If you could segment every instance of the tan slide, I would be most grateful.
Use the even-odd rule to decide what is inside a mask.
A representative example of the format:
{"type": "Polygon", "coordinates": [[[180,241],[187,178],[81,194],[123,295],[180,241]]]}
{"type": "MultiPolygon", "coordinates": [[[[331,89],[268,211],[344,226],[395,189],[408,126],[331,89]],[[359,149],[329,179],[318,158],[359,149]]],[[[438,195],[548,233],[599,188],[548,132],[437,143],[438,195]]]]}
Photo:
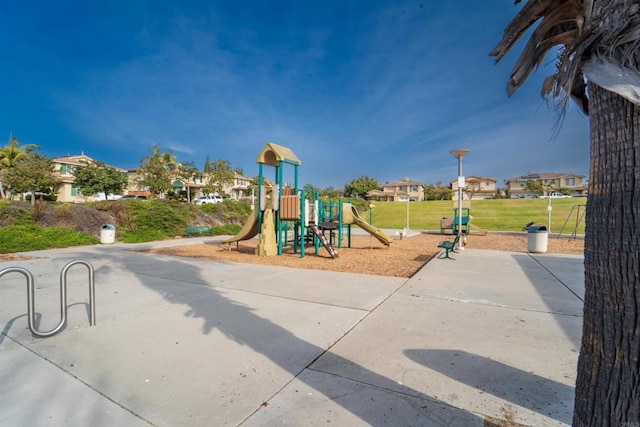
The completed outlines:
{"type": "Polygon", "coordinates": [[[360,216],[356,208],[349,203],[343,203],[343,224],[355,224],[370,234],[385,245],[389,246],[394,241],[389,235],[377,228],[371,225],[360,216]]]}
{"type": "Polygon", "coordinates": [[[238,234],[222,242],[223,243],[229,243],[241,241],[250,239],[254,237],[258,234],[258,220],[257,209],[254,209],[251,213],[246,222],[238,234]]]}

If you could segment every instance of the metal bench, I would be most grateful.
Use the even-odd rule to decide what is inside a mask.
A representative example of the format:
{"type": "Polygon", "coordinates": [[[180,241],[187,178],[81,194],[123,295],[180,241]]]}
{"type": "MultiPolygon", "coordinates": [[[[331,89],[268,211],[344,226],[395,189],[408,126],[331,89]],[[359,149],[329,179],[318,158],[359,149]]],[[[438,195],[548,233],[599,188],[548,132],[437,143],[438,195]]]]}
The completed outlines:
{"type": "Polygon", "coordinates": [[[448,240],[440,242],[437,247],[441,248],[446,250],[445,257],[442,258],[444,259],[446,258],[454,260],[454,258],[450,257],[448,253],[452,251],[455,252],[455,247],[458,243],[460,238],[460,234],[458,234],[453,241],[448,240]]]}
{"type": "Polygon", "coordinates": [[[443,235],[446,232],[453,234],[453,218],[447,217],[442,217],[440,227],[440,231],[443,235]]]}
{"type": "Polygon", "coordinates": [[[213,231],[210,226],[187,226],[186,229],[187,237],[190,237],[194,235],[212,235],[213,231]]]}

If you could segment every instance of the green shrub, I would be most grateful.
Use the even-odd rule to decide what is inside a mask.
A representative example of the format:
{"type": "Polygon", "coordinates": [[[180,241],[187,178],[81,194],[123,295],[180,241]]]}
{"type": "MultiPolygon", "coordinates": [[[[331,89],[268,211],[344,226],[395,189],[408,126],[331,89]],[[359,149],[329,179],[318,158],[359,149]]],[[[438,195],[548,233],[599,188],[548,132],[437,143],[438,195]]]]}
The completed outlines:
{"type": "Polygon", "coordinates": [[[4,200],[0,200],[0,225],[23,225],[34,224],[33,213],[14,202],[4,200]]]}
{"type": "Polygon", "coordinates": [[[211,216],[218,216],[223,221],[231,223],[243,224],[247,219],[251,212],[251,207],[250,202],[229,200],[226,200],[221,203],[201,205],[197,207],[204,213],[211,216]]]}
{"type": "MultiPolygon", "coordinates": [[[[37,194],[36,196],[36,200],[40,200],[44,201],[55,202],[57,201],[57,194],[37,194]]],[[[32,197],[31,194],[26,194],[24,200],[28,202],[30,202],[32,197]]]]}
{"type": "Polygon", "coordinates": [[[118,240],[119,240],[125,243],[142,243],[152,241],[160,240],[164,240],[168,237],[166,233],[161,230],[155,229],[137,229],[133,230],[124,230],[120,236],[118,240]]]}
{"type": "Polygon", "coordinates": [[[136,228],[140,230],[159,230],[169,235],[173,235],[180,234],[181,230],[187,225],[187,217],[178,211],[160,203],[158,203],[150,207],[150,209],[139,212],[135,217],[136,228]]]}
{"type": "Polygon", "coordinates": [[[98,201],[93,204],[93,205],[97,210],[102,211],[109,211],[114,205],[115,204],[111,201],[98,201]]]}
{"type": "Polygon", "coordinates": [[[170,238],[184,234],[184,230],[188,223],[188,219],[194,215],[184,204],[176,201],[152,201],[130,200],[116,208],[117,212],[116,216],[119,221],[120,231],[119,240],[128,243],[137,243],[170,238]]]}
{"type": "Polygon", "coordinates": [[[49,227],[43,227],[33,224],[31,225],[17,225],[4,227],[0,229],[0,253],[9,253],[58,248],[99,243],[99,238],[85,233],[78,233],[72,230],[55,226],[49,227]]]}
{"type": "Polygon", "coordinates": [[[197,208],[198,209],[204,213],[208,215],[212,215],[220,210],[219,204],[204,204],[202,205],[198,205],[197,208]]]}
{"type": "Polygon", "coordinates": [[[213,230],[213,234],[217,236],[222,235],[236,235],[241,230],[241,226],[236,224],[226,224],[226,225],[215,227],[211,230],[213,230]]]}
{"type": "Polygon", "coordinates": [[[227,200],[222,203],[223,217],[224,220],[233,223],[244,223],[247,219],[251,212],[251,207],[250,203],[241,201],[233,201],[227,200]]]}

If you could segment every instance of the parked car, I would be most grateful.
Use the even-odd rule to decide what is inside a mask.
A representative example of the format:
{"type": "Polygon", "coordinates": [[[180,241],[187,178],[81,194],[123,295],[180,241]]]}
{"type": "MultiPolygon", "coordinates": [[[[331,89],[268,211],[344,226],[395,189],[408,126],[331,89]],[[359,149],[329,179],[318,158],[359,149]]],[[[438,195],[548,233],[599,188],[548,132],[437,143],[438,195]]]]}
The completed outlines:
{"type": "Polygon", "coordinates": [[[194,203],[197,205],[210,204],[220,203],[224,200],[221,196],[217,195],[206,195],[198,198],[194,203]]]}
{"type": "Polygon", "coordinates": [[[570,197],[579,198],[584,198],[588,197],[588,195],[584,193],[575,193],[570,197]]]}
{"type": "Polygon", "coordinates": [[[106,198],[104,193],[97,193],[94,197],[94,201],[103,201],[107,200],[108,201],[113,201],[118,200],[123,196],[121,195],[108,194],[106,198]]]}
{"type": "Polygon", "coordinates": [[[557,192],[552,192],[545,196],[541,196],[541,198],[569,198],[570,196],[557,192]]]}
{"type": "Polygon", "coordinates": [[[129,195],[125,195],[119,198],[119,200],[149,200],[146,198],[148,197],[144,195],[128,194],[129,195]]]}

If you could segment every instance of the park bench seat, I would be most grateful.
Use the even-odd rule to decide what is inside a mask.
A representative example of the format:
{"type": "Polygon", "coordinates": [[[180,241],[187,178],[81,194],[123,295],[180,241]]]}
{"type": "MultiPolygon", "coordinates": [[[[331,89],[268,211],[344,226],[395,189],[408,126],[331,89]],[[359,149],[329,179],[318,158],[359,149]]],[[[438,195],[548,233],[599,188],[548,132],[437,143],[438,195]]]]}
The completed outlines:
{"type": "Polygon", "coordinates": [[[454,251],[452,252],[456,252],[454,248],[458,243],[460,238],[460,234],[457,234],[454,240],[452,241],[449,240],[440,242],[437,247],[440,248],[444,249],[446,251],[445,255],[446,256],[442,258],[454,259],[449,256],[449,252],[454,251]]]}
{"type": "Polygon", "coordinates": [[[187,237],[190,237],[194,235],[212,235],[213,231],[210,226],[187,226],[186,229],[187,237]]]}

